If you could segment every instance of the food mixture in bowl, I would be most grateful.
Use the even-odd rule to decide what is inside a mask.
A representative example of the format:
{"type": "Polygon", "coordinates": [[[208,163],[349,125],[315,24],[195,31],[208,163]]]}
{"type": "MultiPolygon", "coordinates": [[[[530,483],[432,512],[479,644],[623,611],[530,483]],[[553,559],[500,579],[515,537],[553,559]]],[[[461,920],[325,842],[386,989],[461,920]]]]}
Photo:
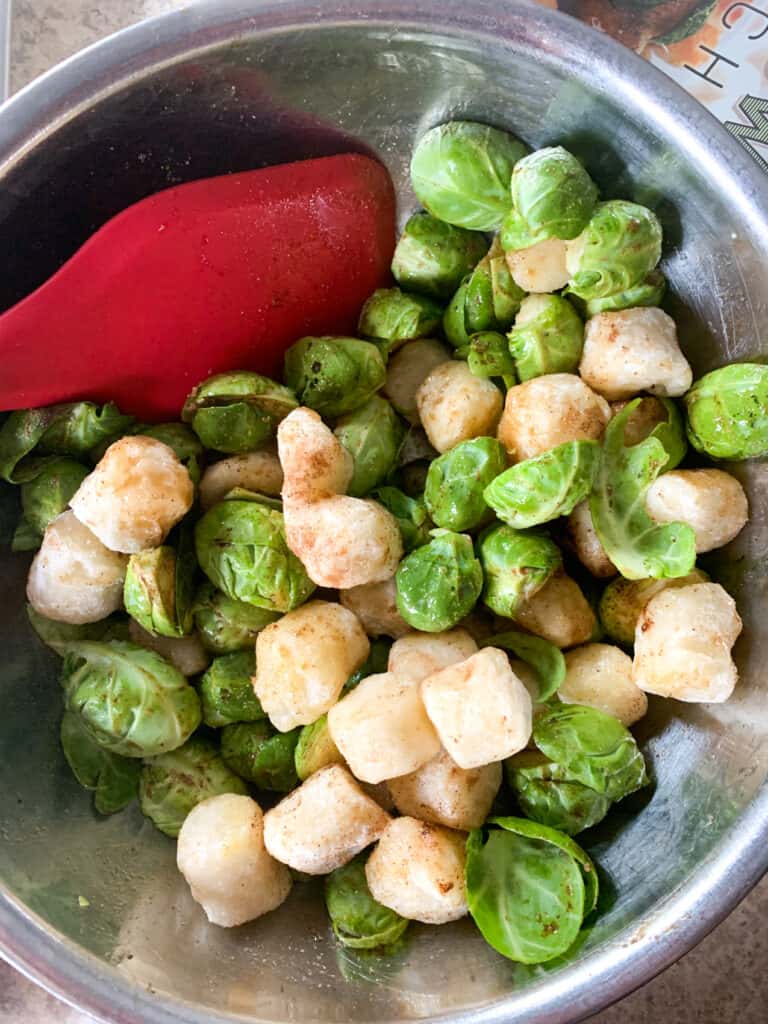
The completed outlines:
{"type": "Polygon", "coordinates": [[[603,200],[581,163],[561,146],[530,150],[511,134],[476,123],[454,122],[429,130],[412,154],[412,183],[424,208],[408,220],[391,264],[396,286],[375,291],[361,310],[357,337],[303,337],[287,351],[282,383],[243,369],[198,383],[174,423],[140,424],[114,407],[85,401],[12,413],[0,430],[0,476],[20,486],[22,511],[14,549],[35,551],[27,586],[30,620],[42,641],[63,657],[61,748],[101,814],[117,813],[135,799],[157,828],[178,841],[178,866],[211,923],[230,928],[278,909],[293,885],[323,875],[329,920],[339,943],[381,953],[406,940],[409,920],[439,925],[469,914],[491,946],[512,960],[535,965],[567,953],[598,908],[599,869],[572,837],[602,821],[615,803],[653,782],[630,728],[646,714],[648,693],[683,701],[722,702],[738,683],[731,650],[742,628],[733,598],[696,565],[697,555],[729,543],[750,515],[741,483],[718,462],[768,454],[768,366],[728,365],[695,381],[663,303],[662,227],[651,209],[622,199],[603,200]]]}

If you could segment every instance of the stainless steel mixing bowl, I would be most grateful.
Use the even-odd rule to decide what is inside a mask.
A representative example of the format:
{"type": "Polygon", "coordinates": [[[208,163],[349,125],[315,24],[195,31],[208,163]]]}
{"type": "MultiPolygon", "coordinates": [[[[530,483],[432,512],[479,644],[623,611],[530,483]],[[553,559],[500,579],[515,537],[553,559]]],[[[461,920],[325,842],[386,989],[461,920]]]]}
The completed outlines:
{"type": "MultiPolygon", "coordinates": [[[[523,2],[335,0],[329,3],[210,0],[120,34],[62,66],[13,100],[0,114],[0,235],[6,252],[0,299],[8,304],[44,278],[95,226],[128,202],[169,183],[304,156],[370,146],[386,162],[400,191],[403,215],[413,206],[405,172],[413,139],[433,123],[461,115],[510,127],[536,146],[560,140],[578,152],[609,195],[630,195],[657,208],[666,228],[665,270],[671,280],[683,344],[698,372],[728,360],[765,356],[768,345],[768,187],[756,165],[703,109],[643,61],[574,20],[523,2]]],[[[378,960],[345,955],[331,940],[315,886],[298,885],[281,911],[233,932],[209,928],[174,870],[174,847],[134,810],[100,821],[58,754],[56,659],[35,642],[24,620],[23,584],[27,558],[7,553],[16,513],[16,495],[2,491],[0,522],[0,947],[12,962],[65,999],[119,1024],[237,1021],[384,1021],[445,1016],[471,1022],[571,1022],[629,991],[684,952],[732,908],[768,865],[768,765],[765,466],[754,464],[736,470],[749,489],[753,516],[749,528],[718,560],[714,569],[737,597],[747,627],[736,651],[743,678],[734,700],[720,708],[656,702],[640,730],[657,779],[654,794],[618,810],[586,840],[602,869],[606,896],[601,915],[576,954],[565,963],[527,970],[495,956],[467,921],[435,930],[417,926],[405,953],[378,960]]]]}

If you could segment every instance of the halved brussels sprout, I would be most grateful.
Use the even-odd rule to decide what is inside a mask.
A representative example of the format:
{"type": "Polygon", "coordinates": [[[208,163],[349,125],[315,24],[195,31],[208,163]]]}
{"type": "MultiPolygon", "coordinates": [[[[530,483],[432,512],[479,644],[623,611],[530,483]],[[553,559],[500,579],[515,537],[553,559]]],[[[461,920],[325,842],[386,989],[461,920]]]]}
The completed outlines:
{"type": "Polygon", "coordinates": [[[424,496],[426,506],[433,521],[439,527],[460,532],[470,530],[479,525],[488,517],[489,509],[483,495],[487,485],[502,473],[506,465],[506,451],[499,441],[490,437],[482,437],[462,442],[430,463],[424,496]]]}
{"type": "Polygon", "coordinates": [[[450,629],[470,612],[479,598],[483,583],[483,575],[480,563],[475,557],[471,537],[449,531],[437,529],[431,532],[432,541],[408,554],[400,564],[396,576],[398,610],[405,621],[414,628],[426,632],[437,632],[450,629]]]}
{"type": "Polygon", "coordinates": [[[573,778],[566,768],[550,760],[538,751],[525,751],[505,761],[505,770],[508,783],[522,811],[527,818],[558,830],[572,836],[600,822],[608,812],[612,802],[604,793],[600,793],[573,778]]]}
{"type": "Polygon", "coordinates": [[[367,883],[365,869],[366,855],[361,855],[342,867],[333,871],[325,880],[325,902],[335,935],[343,945],[353,949],[376,949],[390,945],[398,940],[408,927],[408,920],[374,900],[367,883]]]}
{"type": "Polygon", "coordinates": [[[513,328],[508,335],[509,351],[514,359],[515,369],[520,382],[547,374],[566,373],[576,373],[581,357],[584,338],[584,327],[579,316],[571,304],[559,295],[537,295],[523,299],[513,328]]]}
{"type": "MultiPolygon", "coordinates": [[[[14,534],[11,546],[14,551],[36,550],[40,546],[44,532],[50,522],[67,509],[69,502],[89,472],[80,462],[68,457],[53,457],[39,460],[37,473],[29,477],[21,486],[21,500],[23,516],[14,534]]],[[[33,467],[29,466],[30,474],[33,467]]]]}
{"type": "Polygon", "coordinates": [[[200,679],[199,692],[201,702],[203,723],[216,729],[235,723],[265,720],[266,715],[254,691],[252,679],[255,674],[255,653],[250,649],[216,657],[200,679]]]}
{"type": "Polygon", "coordinates": [[[428,543],[432,526],[423,496],[411,497],[394,486],[385,486],[372,491],[369,496],[389,511],[397,521],[403,542],[404,551],[408,553],[414,549],[428,543]]]}
{"type": "Polygon", "coordinates": [[[199,698],[180,671],[156,653],[134,644],[119,641],[86,642],[68,644],[60,676],[67,709],[78,714],[91,737],[106,750],[129,757],[150,757],[175,749],[183,744],[200,724],[201,714],[199,698]]]}
{"type": "Polygon", "coordinates": [[[222,502],[210,509],[197,523],[195,533],[197,555],[200,566],[212,583],[230,597],[258,607],[281,612],[289,611],[304,602],[315,589],[301,562],[287,547],[282,513],[258,503],[234,500],[222,502]]]}
{"type": "Polygon", "coordinates": [[[215,654],[225,654],[253,648],[257,634],[265,627],[277,619],[280,613],[257,607],[230,597],[207,581],[201,585],[196,593],[193,606],[195,626],[205,648],[215,654]]]}
{"type": "Polygon", "coordinates": [[[193,737],[176,750],[146,760],[142,769],[139,796],[142,813],[164,834],[176,839],[187,816],[197,804],[212,797],[227,793],[248,795],[247,785],[224,762],[215,744],[204,737],[193,737]]]}
{"type": "Polygon", "coordinates": [[[335,744],[331,736],[327,720],[327,715],[324,715],[314,723],[301,728],[294,754],[296,772],[299,780],[304,781],[317,771],[331,764],[345,764],[344,759],[335,744]]]}
{"type": "Polygon", "coordinates": [[[40,470],[40,461],[30,455],[62,455],[83,456],[104,440],[126,431],[134,421],[133,417],[123,415],[113,403],[98,405],[91,402],[78,402],[61,404],[12,412],[0,428],[0,477],[10,483],[20,484],[37,475],[40,470]]]}
{"type": "Polygon", "coordinates": [[[392,263],[392,274],[402,288],[441,299],[449,298],[465,276],[487,252],[488,244],[483,234],[451,225],[423,211],[410,217],[397,244],[392,263]]]}
{"type": "Polygon", "coordinates": [[[661,256],[662,230],[656,215],[646,207],[624,200],[612,200],[599,204],[585,229],[568,247],[566,261],[570,279],[567,291],[586,301],[590,301],[625,292],[641,283],[656,266],[661,256]]]}
{"type": "Polygon", "coordinates": [[[520,532],[505,524],[500,524],[489,528],[479,537],[478,552],[484,576],[483,601],[496,614],[506,617],[513,617],[519,606],[534,595],[561,565],[560,549],[547,537],[537,532],[520,532]]]}
{"type": "Polygon", "coordinates": [[[520,462],[502,472],[485,488],[483,495],[485,503],[492,508],[500,519],[519,530],[530,528],[569,514],[575,506],[589,495],[600,459],[600,445],[594,441],[579,440],[564,443],[540,455],[520,462]]]}
{"type": "Polygon", "coordinates": [[[437,218],[450,224],[481,231],[491,231],[498,227],[510,205],[509,190],[511,175],[515,163],[529,152],[528,147],[509,133],[476,122],[454,121],[431,128],[419,141],[411,158],[411,179],[414,191],[424,207],[437,218]]]}
{"type": "Polygon", "coordinates": [[[648,273],[642,281],[624,290],[602,297],[589,300],[584,303],[584,309],[587,317],[591,317],[603,312],[616,311],[639,307],[655,307],[659,306],[666,290],[666,280],[663,274],[657,268],[648,273]]]}
{"type": "Polygon", "coordinates": [[[511,355],[507,339],[502,333],[490,331],[484,331],[473,334],[469,340],[469,350],[467,354],[467,361],[470,371],[476,376],[485,378],[500,377],[507,388],[512,387],[517,381],[514,361],[511,355]]]}
{"type": "Polygon", "coordinates": [[[324,336],[301,338],[285,354],[285,377],[288,384],[296,393],[301,403],[326,417],[335,417],[352,411],[367,401],[384,383],[386,376],[385,362],[377,346],[373,343],[353,338],[324,336]]]}
{"type": "Polygon", "coordinates": [[[176,547],[167,545],[141,552],[130,556],[124,584],[124,602],[126,611],[149,633],[167,637],[180,637],[191,633],[193,626],[193,602],[195,575],[197,566],[191,530],[183,526],[178,532],[178,543],[176,547]]]}
{"type": "Polygon", "coordinates": [[[768,454],[768,366],[752,363],[737,363],[712,371],[696,381],[683,399],[686,407],[688,438],[696,450],[717,459],[744,459],[760,457],[768,454]]]}
{"type": "Polygon", "coordinates": [[[362,497],[383,482],[396,465],[406,430],[405,425],[387,400],[375,394],[362,406],[341,418],[334,429],[335,435],[354,460],[354,471],[346,492],[351,496],[362,497]]]}
{"type": "Polygon", "coordinates": [[[240,777],[254,784],[257,788],[277,792],[288,792],[298,785],[294,755],[301,728],[284,733],[277,732],[267,720],[261,721],[228,725],[222,730],[221,753],[227,765],[240,777]]]}
{"type": "Polygon", "coordinates": [[[594,210],[597,200],[597,188],[577,158],[561,146],[542,148],[519,160],[513,170],[511,181],[512,210],[505,217],[501,232],[501,244],[506,251],[524,249],[552,238],[567,240],[575,238],[586,226],[594,210]]]}
{"type": "Polygon", "coordinates": [[[407,293],[398,288],[382,288],[375,291],[364,304],[359,318],[358,329],[361,337],[378,343],[382,352],[388,354],[404,342],[430,336],[439,327],[444,307],[428,296],[407,293]]]}
{"type": "Polygon", "coordinates": [[[122,810],[138,796],[141,765],[138,760],[124,757],[105,750],[94,740],[79,715],[65,710],[60,727],[60,739],[63,753],[77,781],[86,789],[94,791],[94,807],[101,814],[108,815],[122,810]]]}
{"type": "Polygon", "coordinates": [[[298,404],[295,396],[290,389],[254,372],[242,370],[214,375],[197,386],[186,399],[181,418],[191,425],[205,447],[230,454],[251,451],[273,434],[277,424],[298,404]]]}
{"type": "Polygon", "coordinates": [[[446,337],[456,349],[462,350],[470,343],[472,334],[484,331],[504,331],[510,327],[524,297],[525,293],[513,280],[502,251],[496,239],[489,252],[462,282],[450,302],[443,317],[443,327],[446,337]]]}

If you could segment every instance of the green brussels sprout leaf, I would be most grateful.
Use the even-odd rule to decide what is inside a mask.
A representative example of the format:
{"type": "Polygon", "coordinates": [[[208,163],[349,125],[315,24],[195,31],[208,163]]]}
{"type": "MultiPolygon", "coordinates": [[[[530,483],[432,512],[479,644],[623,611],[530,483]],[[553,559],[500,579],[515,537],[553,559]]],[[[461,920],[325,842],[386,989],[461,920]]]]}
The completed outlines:
{"type": "Polygon", "coordinates": [[[188,814],[198,803],[215,796],[228,793],[248,796],[248,788],[241,778],[227,767],[214,743],[204,737],[195,736],[173,751],[145,760],[141,773],[139,796],[142,813],[164,834],[176,839],[188,814]]]}
{"type": "Polygon", "coordinates": [[[375,291],[364,304],[359,318],[358,329],[361,336],[369,340],[383,343],[383,349],[388,354],[405,341],[428,337],[439,327],[443,313],[443,306],[428,296],[407,293],[398,288],[382,289],[375,291]]]}
{"type": "Polygon", "coordinates": [[[372,343],[350,337],[302,337],[285,354],[285,378],[303,405],[313,409],[325,417],[336,417],[352,411],[364,403],[383,386],[386,376],[385,362],[378,347],[372,343]]]}
{"type": "Polygon", "coordinates": [[[259,700],[254,691],[252,679],[255,674],[255,656],[252,648],[223,655],[214,659],[201,678],[199,688],[202,710],[202,720],[205,725],[215,728],[220,728],[234,723],[260,721],[266,717],[259,700]]]}
{"type": "Polygon", "coordinates": [[[207,581],[200,586],[196,593],[193,604],[195,626],[205,648],[215,654],[225,654],[252,648],[259,632],[267,625],[279,618],[280,613],[231,598],[207,581]]]}
{"type": "Polygon", "coordinates": [[[370,492],[369,497],[375,500],[391,513],[397,521],[406,554],[416,548],[428,543],[432,526],[423,498],[409,496],[394,486],[384,486],[370,492]]]}
{"type": "Polygon", "coordinates": [[[68,645],[88,641],[129,640],[128,619],[124,616],[116,614],[93,623],[83,624],[72,624],[55,621],[42,616],[31,605],[27,605],[26,609],[29,622],[40,640],[53,651],[61,656],[65,655],[68,645]]]}
{"type": "Polygon", "coordinates": [[[71,499],[89,472],[81,463],[69,457],[53,457],[41,463],[39,474],[21,484],[21,500],[24,518],[33,530],[43,535],[49,523],[68,508],[71,499]]]}
{"type": "Polygon", "coordinates": [[[605,296],[588,300],[584,304],[585,316],[591,317],[603,312],[624,310],[629,308],[644,307],[655,307],[659,306],[666,290],[666,280],[663,274],[657,268],[648,273],[642,281],[622,291],[605,296]]]}
{"type": "Polygon", "coordinates": [[[295,763],[295,750],[301,731],[300,727],[285,733],[278,733],[267,720],[227,725],[222,731],[221,750],[222,757],[231,770],[260,789],[278,792],[288,792],[298,785],[295,763]]]}
{"type": "Polygon", "coordinates": [[[335,744],[331,736],[327,720],[327,715],[324,715],[314,723],[305,726],[301,729],[294,753],[296,773],[300,781],[304,781],[311,775],[322,768],[334,764],[345,764],[344,759],[335,744]]]}
{"type": "Polygon", "coordinates": [[[325,880],[325,902],[335,935],[342,944],[353,949],[375,949],[395,943],[404,934],[409,922],[392,910],[377,902],[373,897],[368,886],[365,873],[365,855],[333,871],[325,880]]]}
{"type": "Polygon", "coordinates": [[[128,564],[124,585],[124,602],[126,611],[148,632],[155,636],[180,637],[191,633],[193,626],[193,602],[195,577],[197,566],[191,529],[186,523],[177,532],[178,539],[177,546],[166,545],[131,555],[128,564]]]}
{"type": "Polygon", "coordinates": [[[187,740],[200,723],[201,715],[199,698],[184,676],[160,655],[137,645],[120,641],[98,642],[84,641],[67,645],[62,669],[61,680],[67,709],[78,714],[88,733],[103,749],[128,757],[150,757],[175,749],[187,740]]]}
{"type": "Polygon", "coordinates": [[[599,823],[606,815],[612,802],[605,794],[597,792],[573,778],[564,767],[551,761],[538,751],[525,751],[507,760],[505,766],[507,781],[524,815],[533,821],[559,830],[570,836],[574,835],[599,823]]]}
{"type": "Polygon", "coordinates": [[[606,429],[602,453],[590,501],[590,509],[595,529],[607,555],[626,579],[671,578],[688,575],[693,568],[696,556],[694,530],[686,524],[676,523],[656,524],[645,511],[645,495],[648,488],[671,460],[661,438],[652,435],[639,443],[626,448],[624,438],[625,425],[641,400],[635,399],[611,420],[606,429]]]}
{"type": "Polygon", "coordinates": [[[596,441],[579,440],[566,442],[535,457],[519,462],[503,472],[484,488],[484,500],[496,513],[499,518],[516,529],[527,529],[569,514],[590,493],[600,458],[600,447],[596,441]]]}
{"type": "Polygon", "coordinates": [[[432,461],[428,469],[424,498],[427,509],[434,523],[439,527],[460,532],[471,530],[488,518],[489,510],[484,495],[487,486],[502,473],[506,464],[506,453],[503,445],[493,437],[481,437],[462,442],[432,461]]]}
{"type": "Polygon", "coordinates": [[[482,645],[500,648],[511,652],[531,667],[536,676],[539,688],[537,703],[543,703],[551,698],[563,683],[566,673],[565,659],[560,649],[544,638],[512,630],[492,636],[485,640],[482,645]]]}
{"type": "Polygon", "coordinates": [[[291,610],[305,601],[315,588],[301,563],[287,546],[282,514],[257,503],[241,501],[225,501],[214,506],[197,522],[195,534],[197,556],[200,566],[211,582],[231,598],[262,608],[283,612],[291,610]]]}
{"type": "Polygon", "coordinates": [[[526,145],[508,133],[476,122],[454,121],[432,128],[419,141],[411,158],[411,179],[414,191],[422,204],[432,215],[447,223],[473,230],[490,231],[498,227],[510,205],[509,188],[513,167],[528,151],[526,145]]]}
{"type": "Polygon", "coordinates": [[[508,335],[509,351],[514,360],[515,371],[521,382],[543,375],[557,373],[576,373],[580,361],[583,345],[584,328],[580,318],[571,304],[559,295],[533,295],[523,300],[514,326],[508,335]]]}
{"type": "Polygon", "coordinates": [[[761,457],[768,454],[768,366],[752,363],[736,363],[710,372],[695,382],[683,399],[687,417],[688,438],[696,450],[717,459],[744,459],[761,457]]]}
{"type": "Polygon", "coordinates": [[[440,220],[428,213],[416,213],[409,219],[397,244],[392,263],[392,274],[401,287],[409,291],[431,296],[438,299],[449,299],[462,280],[486,253],[489,245],[482,233],[457,227],[440,220]]]}
{"type": "Polygon", "coordinates": [[[42,542],[42,534],[32,527],[22,515],[17,525],[12,536],[10,547],[11,551],[18,553],[38,550],[42,542]]]}
{"type": "Polygon", "coordinates": [[[414,628],[426,632],[436,632],[451,629],[471,611],[480,596],[483,583],[481,563],[475,558],[471,538],[467,535],[437,529],[430,532],[432,538],[428,544],[416,549],[404,558],[396,572],[397,606],[402,618],[414,628]]]}
{"type": "Polygon", "coordinates": [[[471,335],[467,357],[468,367],[474,375],[483,378],[500,377],[507,388],[512,387],[516,382],[515,364],[510,352],[507,340],[503,334],[491,331],[485,331],[471,335]]]}
{"type": "Polygon", "coordinates": [[[109,752],[97,744],[84,725],[79,715],[65,710],[60,727],[60,739],[63,752],[68,764],[80,785],[94,792],[94,806],[100,814],[107,815],[118,812],[130,804],[138,794],[141,765],[138,760],[128,758],[109,752]]]}
{"type": "Polygon", "coordinates": [[[242,370],[214,375],[197,386],[187,398],[182,413],[183,422],[190,423],[204,447],[231,454],[244,453],[252,450],[273,434],[278,423],[298,405],[296,398],[290,389],[256,373],[242,370]]]}
{"type": "Polygon", "coordinates": [[[385,480],[396,465],[407,428],[387,400],[375,394],[362,406],[341,418],[333,431],[340,442],[353,458],[354,466],[353,476],[347,489],[349,495],[363,497],[385,480]]]}
{"type": "Polygon", "coordinates": [[[484,574],[483,602],[496,614],[506,617],[513,617],[519,606],[532,597],[561,565],[561,556],[556,544],[544,535],[536,532],[517,531],[505,524],[491,526],[481,534],[478,543],[478,553],[484,574]]]}

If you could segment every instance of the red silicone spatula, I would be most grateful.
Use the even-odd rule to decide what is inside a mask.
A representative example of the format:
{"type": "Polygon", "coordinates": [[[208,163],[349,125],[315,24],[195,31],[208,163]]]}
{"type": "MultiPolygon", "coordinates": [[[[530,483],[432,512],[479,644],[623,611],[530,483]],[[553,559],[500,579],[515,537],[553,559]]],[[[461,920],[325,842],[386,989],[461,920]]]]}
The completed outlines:
{"type": "Polygon", "coordinates": [[[386,278],[394,242],[394,193],[385,168],[363,155],[345,154],[203,180],[168,189],[131,206],[102,227],[50,280],[0,317],[0,410],[36,406],[78,398],[116,401],[121,408],[145,420],[176,419],[187,394],[196,383],[215,372],[244,367],[272,376],[280,372],[284,350],[303,334],[353,333],[361,304],[386,278]]]}

